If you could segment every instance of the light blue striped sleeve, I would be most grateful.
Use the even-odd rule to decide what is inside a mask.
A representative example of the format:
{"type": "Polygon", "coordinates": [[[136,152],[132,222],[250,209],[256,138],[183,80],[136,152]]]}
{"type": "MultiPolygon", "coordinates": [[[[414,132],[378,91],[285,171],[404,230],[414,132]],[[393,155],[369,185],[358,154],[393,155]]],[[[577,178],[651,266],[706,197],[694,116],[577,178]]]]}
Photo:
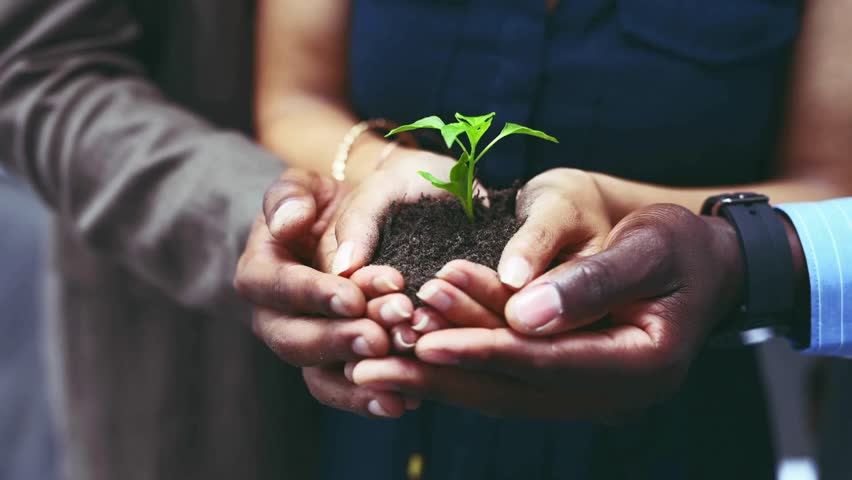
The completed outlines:
{"type": "Polygon", "coordinates": [[[777,207],[791,219],[800,239],[807,265],[810,284],[811,334],[810,345],[802,352],[818,355],[852,357],[852,197],[821,202],[784,204],[777,207]]]}

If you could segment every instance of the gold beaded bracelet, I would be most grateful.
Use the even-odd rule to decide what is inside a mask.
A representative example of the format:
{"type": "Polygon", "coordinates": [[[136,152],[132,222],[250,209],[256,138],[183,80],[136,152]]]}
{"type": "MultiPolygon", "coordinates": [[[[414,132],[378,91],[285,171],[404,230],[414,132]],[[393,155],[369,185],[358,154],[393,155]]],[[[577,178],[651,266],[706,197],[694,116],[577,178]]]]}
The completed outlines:
{"type": "MultiPolygon", "coordinates": [[[[352,127],[343,138],[337,150],[337,152],[331,166],[331,174],[334,179],[340,181],[345,180],[346,167],[349,159],[350,153],[355,143],[361,135],[370,130],[382,130],[386,132],[396,128],[398,125],[386,119],[379,118],[362,121],[352,127]]],[[[393,151],[400,144],[397,142],[391,142],[384,148],[376,165],[377,168],[393,151]]],[[[405,145],[417,145],[414,136],[409,134],[400,137],[400,142],[405,145]]]]}

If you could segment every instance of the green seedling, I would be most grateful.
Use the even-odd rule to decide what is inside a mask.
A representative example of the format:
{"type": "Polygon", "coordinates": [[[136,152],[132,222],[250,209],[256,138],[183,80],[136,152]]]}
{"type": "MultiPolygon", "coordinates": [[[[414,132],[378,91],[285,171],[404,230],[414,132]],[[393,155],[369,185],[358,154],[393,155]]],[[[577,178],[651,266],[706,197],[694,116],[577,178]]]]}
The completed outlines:
{"type": "Polygon", "coordinates": [[[453,194],[461,203],[465,213],[470,221],[474,221],[473,196],[473,183],[477,164],[490,149],[503,138],[516,134],[529,135],[553,142],[558,143],[557,139],[543,132],[512,123],[506,123],[500,133],[487,145],[481,151],[477,151],[478,144],[490,127],[496,113],[480,116],[470,117],[455,113],[456,122],[447,124],[436,116],[427,117],[410,124],[401,126],[389,132],[387,136],[407,131],[426,128],[439,130],[448,148],[452,148],[454,144],[459,146],[462,152],[460,157],[451,170],[449,181],[440,180],[428,172],[418,171],[417,173],[437,187],[453,194]],[[463,133],[469,141],[467,147],[459,138],[463,133]]]}

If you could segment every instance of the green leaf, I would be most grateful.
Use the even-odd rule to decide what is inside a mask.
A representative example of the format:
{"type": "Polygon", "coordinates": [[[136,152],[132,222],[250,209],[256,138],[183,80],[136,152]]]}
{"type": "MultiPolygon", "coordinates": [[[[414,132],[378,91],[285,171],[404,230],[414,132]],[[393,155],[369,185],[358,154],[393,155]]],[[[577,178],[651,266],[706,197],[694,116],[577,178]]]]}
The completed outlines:
{"type": "Polygon", "coordinates": [[[490,124],[496,114],[494,111],[490,113],[485,115],[472,117],[463,115],[459,113],[455,113],[455,117],[458,121],[466,123],[471,126],[477,126],[486,123],[490,124]]]}
{"type": "Polygon", "coordinates": [[[471,199],[470,188],[467,184],[467,176],[469,165],[467,154],[462,154],[462,157],[455,163],[450,172],[450,182],[439,180],[428,172],[420,171],[416,172],[427,180],[434,186],[453,194],[461,203],[467,215],[470,217],[470,209],[471,199]]]}
{"type": "Polygon", "coordinates": [[[469,166],[468,158],[469,158],[466,154],[462,154],[461,158],[455,163],[450,172],[450,182],[463,185],[467,180],[467,173],[469,166]]]}
{"type": "Polygon", "coordinates": [[[401,126],[390,131],[385,137],[389,137],[395,134],[407,131],[425,128],[440,129],[446,124],[437,116],[429,116],[416,121],[416,122],[406,125],[401,126]]]}
{"type": "Polygon", "coordinates": [[[446,182],[438,179],[429,173],[424,171],[418,171],[417,173],[437,188],[444,190],[454,195],[461,201],[465,195],[464,186],[454,182],[446,182]]]}
{"type": "Polygon", "coordinates": [[[459,122],[443,125],[440,129],[443,138],[448,148],[451,148],[453,144],[456,140],[459,135],[466,132],[469,127],[467,125],[459,122]]]}
{"type": "Polygon", "coordinates": [[[469,117],[456,112],[455,116],[458,120],[468,125],[466,133],[471,146],[470,154],[473,154],[479,141],[491,126],[495,113],[493,112],[483,116],[469,117]]]}
{"type": "Polygon", "coordinates": [[[427,172],[423,171],[418,171],[417,173],[436,187],[446,190],[451,191],[450,189],[453,185],[452,182],[446,182],[438,179],[431,174],[427,172]]]}
{"type": "Polygon", "coordinates": [[[472,185],[468,185],[468,174],[471,167],[468,154],[463,153],[458,161],[455,163],[450,172],[450,182],[454,184],[459,193],[457,196],[465,209],[469,208],[472,203],[472,185]]]}
{"type": "Polygon", "coordinates": [[[518,134],[529,135],[556,143],[559,143],[557,139],[541,131],[532,129],[515,123],[506,123],[498,138],[502,138],[514,134],[518,134]]]}

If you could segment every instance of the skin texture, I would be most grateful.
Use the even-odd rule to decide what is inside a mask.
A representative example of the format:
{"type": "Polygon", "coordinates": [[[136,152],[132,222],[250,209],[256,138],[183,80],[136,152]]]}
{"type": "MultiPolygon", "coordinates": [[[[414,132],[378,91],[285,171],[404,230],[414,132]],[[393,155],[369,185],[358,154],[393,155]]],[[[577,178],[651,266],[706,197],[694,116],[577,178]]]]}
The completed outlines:
{"type": "Polygon", "coordinates": [[[400,395],[352,385],[344,376],[343,362],[387,354],[391,348],[391,340],[384,326],[364,317],[370,297],[392,291],[394,285],[403,285],[401,276],[392,271],[374,271],[373,275],[384,280],[360,286],[349,279],[323,272],[313,266],[322,266],[324,256],[318,254],[318,246],[347,190],[345,185],[307,171],[290,169],[268,190],[264,203],[264,216],[256,221],[235,275],[234,286],[241,295],[257,307],[252,322],[253,331],[284,361],[302,367],[305,380],[313,395],[330,406],[372,415],[370,404],[375,401],[372,411],[384,416],[403,414],[406,402],[400,395]]]}
{"type": "Polygon", "coordinates": [[[560,313],[555,316],[559,326],[548,332],[528,332],[524,336],[511,328],[459,328],[427,333],[416,344],[417,359],[387,358],[364,360],[351,367],[353,381],[360,386],[378,385],[383,389],[475,409],[494,415],[611,421],[647,407],[669,395],[681,382],[691,361],[718,320],[736,306],[743,279],[735,230],[722,219],[699,217],[679,206],[661,205],[642,209],[626,217],[609,235],[600,253],[566,262],[515,294],[508,302],[505,315],[513,327],[521,320],[511,307],[539,288],[554,288],[560,313]],[[606,316],[606,324],[592,330],[576,330],[606,316]]]}
{"type": "MultiPolygon", "coordinates": [[[[695,212],[705,197],[724,191],[751,190],[768,194],[775,202],[822,199],[852,194],[852,135],[852,66],[838,50],[852,42],[852,0],[807,3],[796,55],[784,135],[780,143],[775,180],[751,185],[729,185],[684,189],[638,183],[603,175],[564,170],[544,173],[540,195],[525,194],[534,200],[519,202],[529,213],[541,210],[574,212],[565,223],[557,224],[553,215],[526,215],[524,227],[508,248],[498,269],[503,286],[510,292],[535,286],[540,299],[555,295],[540,278],[552,257],[571,264],[594,257],[612,236],[612,226],[650,205],[671,201],[695,212]]],[[[436,159],[408,149],[398,149],[377,168],[386,140],[367,134],[353,150],[347,168],[347,183],[356,190],[339,197],[333,208],[326,206],[328,223],[317,229],[316,255],[273,256],[259,225],[246,252],[270,262],[285,262],[286,267],[267,267],[264,274],[238,276],[238,286],[262,311],[265,324],[295,315],[317,328],[317,336],[280,336],[273,348],[287,361],[298,352],[311,351],[328,376],[305,373],[319,401],[366,414],[376,414],[367,408],[361,391],[345,381],[340,363],[345,355],[324,352],[325,347],[347,344],[328,331],[338,327],[323,316],[332,308],[321,272],[340,273],[362,290],[363,300],[345,300],[344,305],[353,305],[346,318],[368,317],[383,332],[391,328],[387,348],[409,349],[418,325],[425,332],[458,324],[470,327],[481,318],[488,327],[500,319],[501,307],[477,292],[496,288],[493,275],[472,275],[463,288],[444,277],[434,284],[453,295],[464,308],[441,311],[436,307],[411,312],[410,329],[402,328],[410,305],[396,305],[403,314],[382,319],[384,300],[370,278],[364,283],[354,274],[368,261],[378,233],[376,220],[391,202],[433,188],[425,182],[409,183],[416,169],[428,170],[439,176],[450,167],[450,158],[436,159]],[[298,295],[308,296],[307,304],[299,305],[298,295]],[[328,380],[328,387],[319,387],[320,380],[328,380]],[[350,396],[360,401],[340,401],[350,396]]],[[[305,1],[259,1],[258,46],[257,125],[261,143],[293,164],[321,173],[328,172],[338,143],[357,120],[349,109],[346,94],[345,46],[349,3],[336,0],[305,1]]],[[[588,311],[580,317],[541,324],[524,321],[513,306],[521,300],[511,299],[501,313],[514,332],[527,336],[556,335],[597,319],[588,311]]],[[[521,372],[541,363],[533,357],[519,355],[499,364],[521,372]]],[[[461,401],[452,395],[409,389],[406,393],[419,397],[461,401]]],[[[419,355],[424,342],[441,334],[464,338],[465,329],[448,332],[433,332],[416,342],[419,355]]],[[[472,372],[444,369],[442,376],[468,375],[472,372]]],[[[280,231],[282,223],[268,219],[271,231],[280,231]]],[[[400,412],[397,403],[384,408],[384,412],[400,412]]],[[[268,330],[255,329],[270,343],[268,330]]],[[[599,407],[608,403],[589,400],[599,407]]],[[[462,383],[473,386],[471,377],[462,383]]],[[[442,194],[434,188],[429,194],[442,194]]]]}
{"type": "MultiPolygon", "coordinates": [[[[679,206],[655,205],[630,214],[611,232],[601,253],[561,264],[510,298],[505,315],[514,329],[457,329],[425,334],[416,345],[417,360],[395,358],[365,360],[347,367],[357,385],[377,385],[391,391],[480,410],[491,415],[620,421],[664,398],[679,386],[692,359],[718,321],[740,303],[743,281],[742,261],[734,228],[722,219],[696,216],[679,206]],[[555,318],[540,316],[539,321],[556,320],[551,331],[518,333],[522,317],[536,316],[528,310],[512,308],[540,288],[554,288],[560,313],[555,318]],[[605,317],[606,325],[592,330],[576,330],[605,317]]],[[[780,214],[785,225],[799,287],[797,311],[807,318],[807,273],[799,237],[785,216],[780,214]]],[[[464,283],[494,284],[493,274],[478,276],[466,270],[464,283]]],[[[454,261],[454,267],[463,271],[466,267],[454,261]]]]}

